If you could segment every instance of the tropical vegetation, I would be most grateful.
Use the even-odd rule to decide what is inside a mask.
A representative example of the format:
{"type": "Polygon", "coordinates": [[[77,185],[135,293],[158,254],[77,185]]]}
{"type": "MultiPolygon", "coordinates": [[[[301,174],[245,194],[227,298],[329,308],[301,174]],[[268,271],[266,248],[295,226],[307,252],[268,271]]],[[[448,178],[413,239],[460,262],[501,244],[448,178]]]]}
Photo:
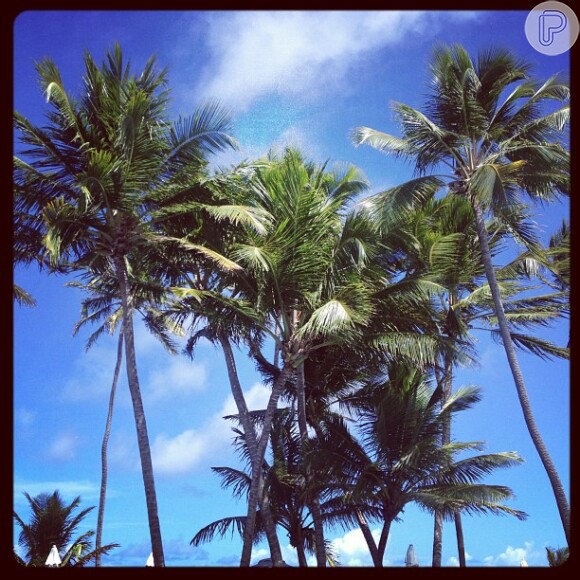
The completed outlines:
{"type": "MultiPolygon", "coordinates": [[[[87,52],[82,94],[77,98],[66,91],[58,67],[46,58],[36,68],[50,107],[44,128],[15,112],[14,122],[20,145],[14,160],[14,265],[37,263],[45,272],[77,276],[67,283],[85,293],[76,330],[95,323],[86,348],[104,336],[117,334],[117,352],[101,453],[101,484],[95,549],[91,545],[92,530],[73,540],[76,528],[93,507],[71,517],[81,498],[66,506],[58,493],[28,498],[34,517],[28,525],[14,512],[26,565],[43,566],[51,545],[68,546],[63,562],[78,566],[96,563],[116,545],[101,546],[108,472],[107,451],[119,374],[124,357],[136,428],[154,566],[165,565],[150,444],[137,367],[134,322],[136,314],[169,351],[194,357],[201,338],[221,348],[235,407],[233,443],[243,461],[242,467],[214,466],[223,486],[245,501],[245,513],[216,520],[195,533],[190,542],[195,546],[237,530],[243,541],[240,565],[249,567],[255,543],[266,540],[274,567],[285,565],[278,533],[285,531],[302,567],[311,556],[319,567],[339,564],[328,537],[336,527],[361,529],[374,566],[382,567],[391,530],[409,503],[434,515],[433,566],[441,566],[443,520],[455,520],[460,565],[466,565],[461,518],[474,514],[508,515],[525,520],[525,511],[510,506],[515,490],[483,479],[523,461],[516,452],[482,453],[484,441],[457,441],[453,434],[453,417],[480,401],[482,388],[456,385],[456,369],[479,359],[473,332],[484,330],[503,343],[527,427],[551,483],[566,537],[570,534],[569,504],[562,483],[537,426],[518,359],[518,349],[546,358],[569,358],[569,350],[542,338],[541,328],[570,313],[570,229],[566,221],[544,248],[531,230],[531,202],[547,203],[569,193],[569,155],[565,143],[569,110],[567,85],[556,77],[540,83],[529,76],[529,66],[503,50],[484,51],[474,60],[462,46],[441,46],[433,53],[431,92],[422,111],[397,102],[393,108],[401,124],[401,138],[363,126],[353,130],[353,142],[412,159],[417,174],[409,181],[370,196],[370,185],[358,167],[313,161],[292,147],[225,169],[210,169],[210,154],[236,146],[229,117],[217,102],[203,105],[189,117],[169,120],[167,76],[151,58],[136,76],[116,44],[100,68],[87,52]],[[271,393],[264,409],[250,410],[235,360],[239,352],[250,357],[271,393]],[[507,264],[496,264],[505,246],[515,241],[519,251],[507,264]],[[369,526],[380,527],[378,540],[369,526]]],[[[34,297],[15,284],[14,301],[33,306],[34,297]]],[[[562,554],[548,550],[549,562],[562,560],[562,554]]]]}
{"type": "Polygon", "coordinates": [[[108,553],[119,545],[109,544],[94,549],[92,537],[96,534],[93,529],[79,534],[77,530],[89,513],[93,510],[94,506],[77,511],[80,507],[81,501],[80,495],[67,505],[57,489],[52,494],[44,493],[31,497],[26,491],[24,494],[29,504],[31,515],[28,523],[21,518],[15,511],[13,514],[14,520],[21,530],[18,539],[18,544],[22,551],[22,556],[15,552],[14,556],[20,565],[35,567],[44,566],[52,547],[56,546],[60,558],[62,567],[83,567],[95,561],[97,557],[108,553]]]}

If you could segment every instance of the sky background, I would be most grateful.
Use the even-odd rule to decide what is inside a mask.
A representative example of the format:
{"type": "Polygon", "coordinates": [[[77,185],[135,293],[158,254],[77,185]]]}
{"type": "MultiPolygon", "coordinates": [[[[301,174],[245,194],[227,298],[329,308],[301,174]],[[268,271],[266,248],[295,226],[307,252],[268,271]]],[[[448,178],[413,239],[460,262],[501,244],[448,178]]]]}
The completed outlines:
{"type": "MultiPolygon", "coordinates": [[[[207,100],[218,98],[232,113],[239,152],[220,155],[213,163],[223,166],[264,155],[270,147],[297,146],[314,161],[348,162],[360,167],[371,183],[370,192],[377,192],[411,178],[412,166],[367,147],[354,148],[348,135],[354,127],[363,125],[400,135],[389,104],[397,100],[421,109],[428,86],[428,61],[435,43],[460,43],[473,53],[496,45],[534,63],[534,74],[543,79],[557,72],[569,73],[571,55],[545,56],[535,51],[526,40],[524,26],[528,11],[333,12],[212,11],[26,11],[14,21],[14,109],[41,125],[46,106],[35,77],[34,62],[48,56],[55,61],[70,92],[78,92],[86,49],[99,64],[116,41],[138,73],[149,56],[156,53],[160,67],[168,66],[172,100],[171,116],[187,115],[207,100]]],[[[86,330],[73,337],[72,329],[80,314],[81,292],[64,286],[67,278],[42,276],[34,269],[15,269],[15,281],[33,294],[39,302],[35,308],[14,306],[13,343],[13,467],[14,509],[27,521],[28,512],[23,490],[33,495],[58,489],[68,502],[80,494],[83,507],[99,505],[100,453],[116,350],[116,337],[104,337],[85,353],[86,330]]],[[[242,546],[237,535],[193,549],[188,542],[200,528],[221,517],[245,514],[244,503],[234,501],[209,468],[218,465],[238,465],[231,447],[231,426],[221,417],[235,412],[221,352],[201,342],[192,361],[183,355],[170,357],[138,321],[136,335],[137,359],[154,463],[159,512],[167,566],[238,566],[242,546]]],[[[546,566],[545,547],[561,547],[566,543],[548,480],[527,433],[502,348],[478,333],[480,367],[459,372],[456,385],[476,384],[483,388],[483,401],[457,419],[453,433],[457,440],[486,440],[486,452],[517,451],[526,462],[485,480],[510,486],[518,497],[508,505],[529,513],[528,521],[496,516],[463,517],[468,566],[517,566],[524,557],[530,566],[546,566]]],[[[121,373],[109,447],[109,477],[103,541],[121,543],[103,562],[117,566],[143,566],[151,550],[132,410],[126,379],[121,373]]],[[[562,361],[545,362],[523,353],[520,359],[537,422],[567,491],[570,465],[569,364],[562,361]]],[[[420,565],[431,565],[433,517],[410,506],[391,530],[385,564],[402,567],[408,544],[414,544],[420,565]]],[[[372,564],[360,531],[329,531],[343,566],[372,564]]],[[[238,352],[237,363],[250,408],[262,408],[268,395],[246,354],[238,352]]],[[[567,203],[535,209],[540,238],[546,242],[569,212],[567,203]]],[[[443,564],[458,565],[454,527],[444,525],[443,564]]],[[[543,337],[565,346],[569,335],[567,321],[541,332],[543,337]]],[[[296,564],[297,560],[282,530],[280,537],[286,562],[296,564]]],[[[265,545],[254,549],[253,562],[269,555],[265,545]]],[[[80,530],[96,527],[96,508],[80,530]]]]}

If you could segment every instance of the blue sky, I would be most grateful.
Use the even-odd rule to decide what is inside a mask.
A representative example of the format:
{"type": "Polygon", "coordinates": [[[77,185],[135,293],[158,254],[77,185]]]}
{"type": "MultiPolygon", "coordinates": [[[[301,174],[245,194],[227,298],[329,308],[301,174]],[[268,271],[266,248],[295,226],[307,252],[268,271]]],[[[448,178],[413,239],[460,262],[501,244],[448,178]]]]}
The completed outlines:
{"type": "MultiPolygon", "coordinates": [[[[398,100],[420,108],[428,86],[428,59],[436,42],[460,43],[473,52],[493,46],[505,47],[535,64],[534,73],[541,78],[570,70],[569,53],[548,57],[533,50],[523,31],[527,11],[334,12],[206,11],[111,11],[23,12],[14,22],[14,107],[36,123],[42,123],[45,102],[36,82],[34,61],[50,56],[59,66],[66,86],[74,93],[79,88],[85,49],[100,63],[116,40],[137,72],[152,53],[169,69],[173,116],[186,115],[203,102],[217,97],[231,110],[240,151],[220,155],[214,162],[224,166],[242,159],[254,159],[273,147],[295,144],[316,161],[349,162],[363,170],[375,192],[410,178],[412,166],[366,147],[354,148],[349,137],[350,129],[363,125],[399,134],[388,103],[398,100]]],[[[14,280],[36,295],[37,308],[14,307],[13,391],[14,463],[14,509],[26,519],[25,490],[32,495],[59,489],[68,501],[80,494],[83,507],[99,504],[100,449],[115,358],[116,338],[104,337],[85,353],[86,331],[73,338],[72,329],[79,316],[81,293],[64,285],[66,279],[17,268],[14,280]]],[[[230,446],[231,430],[222,416],[235,412],[221,353],[208,344],[200,344],[194,362],[183,356],[169,356],[138,322],[136,340],[139,370],[153,456],[166,566],[237,566],[241,544],[236,536],[193,549],[188,541],[203,526],[223,516],[244,513],[244,506],[220,488],[210,466],[238,464],[230,446]]],[[[469,566],[517,566],[524,556],[530,566],[546,566],[545,546],[563,547],[565,540],[548,480],[527,434],[503,351],[483,334],[479,338],[480,367],[459,372],[458,384],[476,384],[483,388],[483,401],[457,421],[455,437],[460,440],[486,440],[486,451],[517,451],[526,461],[487,480],[510,486],[518,498],[509,505],[530,514],[525,523],[509,517],[464,517],[464,527],[469,566]]],[[[104,562],[116,566],[143,566],[150,552],[145,504],[131,405],[124,374],[120,381],[110,444],[109,484],[103,541],[122,544],[104,562]]],[[[561,361],[546,362],[522,354],[524,374],[539,428],[567,489],[570,469],[569,364],[561,361]]],[[[413,542],[421,565],[431,564],[432,517],[410,506],[392,529],[385,559],[390,566],[402,566],[407,546],[413,542]]],[[[343,565],[371,565],[360,531],[334,530],[331,534],[343,565]]],[[[237,353],[241,379],[251,408],[261,408],[268,396],[245,353],[237,353]]],[[[569,213],[569,205],[563,203],[536,209],[536,222],[544,242],[569,213]]],[[[442,559],[446,566],[457,565],[454,528],[446,523],[442,559]]],[[[561,345],[566,344],[569,324],[562,322],[541,334],[561,345]]],[[[283,534],[279,535],[287,562],[297,562],[283,534]]],[[[268,555],[264,545],[254,551],[254,561],[268,555]]],[[[94,529],[97,509],[85,522],[94,529]]]]}

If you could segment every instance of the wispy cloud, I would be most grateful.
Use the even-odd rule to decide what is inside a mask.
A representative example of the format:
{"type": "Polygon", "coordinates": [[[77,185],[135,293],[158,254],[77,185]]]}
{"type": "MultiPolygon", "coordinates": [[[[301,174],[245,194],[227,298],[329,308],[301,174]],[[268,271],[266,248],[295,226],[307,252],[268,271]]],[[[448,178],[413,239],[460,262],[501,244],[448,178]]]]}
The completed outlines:
{"type": "Polygon", "coordinates": [[[60,397],[61,401],[68,402],[75,402],[107,398],[110,392],[116,358],[116,340],[109,337],[105,337],[88,351],[83,353],[79,358],[71,362],[72,376],[64,383],[60,397]]]}
{"type": "MultiPolygon", "coordinates": [[[[86,480],[65,480],[61,481],[57,480],[35,481],[24,480],[17,477],[14,482],[14,501],[16,506],[23,505],[27,503],[23,495],[24,490],[33,497],[43,493],[53,493],[56,489],[66,501],[72,501],[75,497],[80,496],[84,501],[98,499],[99,495],[99,483],[86,480]]],[[[115,492],[108,489],[108,495],[115,492]]]]}
{"type": "Polygon", "coordinates": [[[19,427],[26,429],[32,427],[36,419],[37,412],[26,408],[20,408],[15,411],[14,417],[15,421],[19,427]]]}
{"type": "Polygon", "coordinates": [[[411,37],[433,32],[435,23],[443,17],[450,19],[467,17],[458,13],[448,13],[409,11],[239,11],[209,14],[205,23],[207,33],[207,44],[210,56],[195,93],[206,98],[217,98],[238,110],[245,110],[257,99],[267,94],[279,94],[302,100],[316,98],[321,92],[341,86],[354,66],[362,59],[383,48],[395,45],[411,37]]]}
{"type": "Polygon", "coordinates": [[[77,451],[81,443],[79,436],[71,432],[61,432],[48,444],[46,454],[49,459],[61,462],[69,462],[74,460],[77,456],[77,451]]]}
{"type": "MultiPolygon", "coordinates": [[[[174,436],[164,433],[157,435],[152,446],[152,454],[156,473],[171,475],[181,475],[197,469],[219,453],[226,449],[230,444],[232,435],[231,424],[223,419],[224,416],[236,414],[237,410],[232,395],[228,395],[220,411],[207,420],[200,429],[188,429],[174,436]]],[[[245,393],[246,401],[250,410],[265,408],[269,395],[269,389],[260,384],[256,384],[245,393]]]]}
{"type": "Polygon", "coordinates": [[[176,400],[176,397],[185,397],[200,392],[206,387],[207,371],[203,362],[192,362],[184,357],[165,357],[163,365],[152,370],[147,377],[147,396],[149,402],[156,402],[162,399],[167,399],[176,400]]]}

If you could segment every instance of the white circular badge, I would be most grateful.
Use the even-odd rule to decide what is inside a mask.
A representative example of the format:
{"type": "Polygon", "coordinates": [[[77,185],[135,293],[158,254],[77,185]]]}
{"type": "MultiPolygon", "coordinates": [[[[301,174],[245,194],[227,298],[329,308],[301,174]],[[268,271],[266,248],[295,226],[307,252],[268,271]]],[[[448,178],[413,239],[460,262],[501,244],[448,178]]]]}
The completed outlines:
{"type": "Polygon", "coordinates": [[[525,33],[528,41],[534,49],[543,54],[553,56],[561,54],[569,50],[575,42],[578,36],[580,28],[578,18],[572,9],[565,4],[555,1],[546,1],[533,8],[526,18],[525,27],[525,33]]]}

